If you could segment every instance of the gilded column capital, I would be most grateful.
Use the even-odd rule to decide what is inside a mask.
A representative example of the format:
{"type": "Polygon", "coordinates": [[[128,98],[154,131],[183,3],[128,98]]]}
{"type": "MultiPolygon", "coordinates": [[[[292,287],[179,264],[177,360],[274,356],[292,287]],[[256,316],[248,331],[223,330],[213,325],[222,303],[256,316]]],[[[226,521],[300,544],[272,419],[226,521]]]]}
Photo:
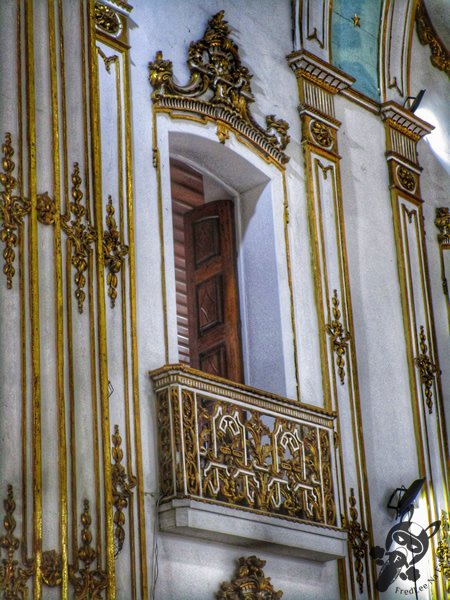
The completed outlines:
{"type": "Polygon", "coordinates": [[[394,101],[390,101],[381,105],[381,115],[383,120],[389,125],[397,129],[409,137],[417,141],[434,130],[434,126],[428,123],[410,111],[394,101]]]}
{"type": "Polygon", "coordinates": [[[292,53],[287,56],[288,64],[295,74],[297,78],[304,78],[309,79],[321,87],[334,94],[338,93],[351,86],[355,82],[354,78],[311,53],[305,50],[301,50],[292,53]]]}

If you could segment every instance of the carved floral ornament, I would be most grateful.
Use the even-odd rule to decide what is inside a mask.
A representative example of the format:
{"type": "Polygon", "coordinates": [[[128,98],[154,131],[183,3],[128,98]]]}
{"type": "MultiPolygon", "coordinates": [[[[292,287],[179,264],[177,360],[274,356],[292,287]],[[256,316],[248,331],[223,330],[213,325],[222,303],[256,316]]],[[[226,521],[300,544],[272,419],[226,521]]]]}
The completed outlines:
{"type": "Polygon", "coordinates": [[[238,565],[235,577],[229,582],[223,582],[219,591],[216,596],[217,600],[278,600],[283,596],[283,591],[275,591],[271,582],[271,578],[265,576],[263,568],[267,562],[253,556],[248,557],[241,557],[238,562],[238,565]]]}
{"type": "Polygon", "coordinates": [[[316,143],[323,147],[328,149],[332,146],[333,142],[333,137],[330,128],[320,121],[315,120],[311,122],[310,127],[311,134],[316,143]]]}
{"type": "Polygon", "coordinates": [[[398,179],[400,184],[403,188],[411,193],[415,191],[416,187],[416,178],[412,172],[408,169],[402,165],[398,165],[396,170],[398,179]]]}
{"type": "Polygon", "coordinates": [[[119,36],[123,26],[119,15],[110,7],[100,2],[95,2],[94,7],[94,15],[96,26],[101,30],[115,37],[119,36]]]}
{"type": "MultiPolygon", "coordinates": [[[[65,212],[60,215],[55,200],[46,192],[36,195],[36,213],[38,221],[44,225],[53,225],[58,218],[61,224],[61,228],[70,243],[71,262],[74,272],[75,297],[79,313],[83,312],[86,296],[85,287],[89,261],[97,236],[95,229],[91,222],[87,207],[83,201],[82,182],[78,163],[74,163],[71,179],[72,185],[71,194],[72,198],[65,212]]],[[[0,240],[4,245],[3,255],[4,263],[3,267],[8,289],[12,289],[13,279],[16,271],[14,264],[16,256],[16,250],[24,223],[24,218],[32,212],[30,200],[14,194],[19,185],[14,175],[15,165],[12,159],[14,152],[10,133],[6,133],[2,149],[2,170],[0,174],[0,185],[3,189],[0,193],[0,240]]],[[[117,295],[118,275],[129,252],[128,246],[123,243],[121,234],[116,222],[114,206],[110,195],[106,207],[106,228],[103,233],[103,250],[105,267],[108,271],[106,281],[112,308],[114,308],[117,295]]]]}
{"type": "Polygon", "coordinates": [[[354,558],[354,566],[356,574],[356,579],[359,586],[359,590],[362,595],[364,588],[364,562],[367,552],[367,545],[369,537],[368,531],[364,529],[358,519],[359,515],[356,506],[356,500],[353,488],[350,488],[349,505],[350,520],[343,515],[341,517],[343,528],[347,530],[348,534],[348,542],[354,558]]]}
{"type": "Polygon", "coordinates": [[[152,97],[155,107],[169,111],[179,110],[194,113],[217,123],[219,140],[224,143],[228,136],[228,128],[244,136],[254,145],[282,165],[290,159],[283,153],[289,142],[288,123],[272,115],[266,116],[266,130],[255,121],[250,113],[249,106],[255,100],[250,83],[252,76],[247,68],[241,64],[238,46],[229,38],[230,28],[224,18],[224,11],[220,11],[210,19],[203,38],[196,42],[192,42],[189,48],[187,61],[191,75],[190,80],[185,86],[179,85],[174,79],[172,61],[164,59],[161,51],[157,52],[154,61],[149,63],[150,75],[149,79],[153,89],[152,97]]]}
{"type": "Polygon", "coordinates": [[[427,341],[424,326],[421,326],[419,335],[420,341],[420,354],[415,358],[415,362],[420,374],[421,383],[423,387],[426,403],[430,414],[432,413],[433,405],[433,391],[432,391],[438,369],[431,357],[426,343],[427,341]]]}
{"type": "Polygon", "coordinates": [[[438,242],[441,244],[450,244],[450,209],[447,207],[440,207],[436,209],[436,213],[435,224],[439,231],[438,238],[438,242]]]}

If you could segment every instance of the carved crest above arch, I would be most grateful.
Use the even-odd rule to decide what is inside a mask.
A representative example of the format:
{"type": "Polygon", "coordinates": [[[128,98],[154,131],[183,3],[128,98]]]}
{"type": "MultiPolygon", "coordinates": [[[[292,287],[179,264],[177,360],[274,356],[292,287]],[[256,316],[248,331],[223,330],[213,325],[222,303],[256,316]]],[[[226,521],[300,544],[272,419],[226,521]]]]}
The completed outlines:
{"type": "Polygon", "coordinates": [[[255,100],[250,83],[252,76],[247,68],[241,64],[238,47],[229,36],[230,28],[224,18],[224,11],[220,11],[210,19],[203,38],[190,44],[187,61],[190,72],[190,81],[184,86],[177,84],[174,78],[172,62],[164,58],[161,51],[157,52],[155,59],[149,64],[150,74],[149,80],[153,88],[152,99],[157,110],[169,112],[194,113],[204,120],[217,122],[219,140],[224,144],[230,130],[243,137],[264,154],[280,164],[285,164],[289,159],[283,152],[290,140],[287,122],[272,115],[266,116],[266,129],[262,128],[252,117],[248,106],[255,100]]]}
{"type": "Polygon", "coordinates": [[[265,576],[263,568],[267,562],[254,556],[249,557],[242,557],[239,559],[235,577],[229,582],[222,583],[219,591],[216,596],[217,600],[256,600],[260,599],[265,600],[278,600],[283,596],[283,591],[275,591],[270,578],[265,576]]]}

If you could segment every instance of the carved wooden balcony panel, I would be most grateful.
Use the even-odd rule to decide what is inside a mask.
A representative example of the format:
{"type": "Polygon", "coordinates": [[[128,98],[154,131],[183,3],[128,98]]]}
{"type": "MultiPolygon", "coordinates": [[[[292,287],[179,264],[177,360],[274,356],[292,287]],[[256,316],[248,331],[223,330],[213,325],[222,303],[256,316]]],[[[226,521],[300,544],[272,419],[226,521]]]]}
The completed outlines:
{"type": "Polygon", "coordinates": [[[162,504],[176,498],[188,498],[287,519],[307,522],[330,527],[336,526],[336,512],[333,457],[334,453],[333,414],[200,372],[183,365],[170,365],[151,373],[157,395],[160,444],[160,468],[162,504]]]}

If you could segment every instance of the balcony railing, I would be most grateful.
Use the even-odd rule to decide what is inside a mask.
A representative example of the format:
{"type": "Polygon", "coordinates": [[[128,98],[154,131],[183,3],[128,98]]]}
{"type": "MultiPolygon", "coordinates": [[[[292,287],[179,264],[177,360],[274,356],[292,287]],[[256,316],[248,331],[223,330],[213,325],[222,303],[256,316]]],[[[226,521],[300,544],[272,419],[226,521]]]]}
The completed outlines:
{"type": "Polygon", "coordinates": [[[334,467],[334,414],[193,370],[184,365],[169,365],[151,373],[157,395],[160,448],[160,469],[162,504],[178,498],[195,500],[250,511],[255,513],[334,528],[337,524],[334,467]]]}

